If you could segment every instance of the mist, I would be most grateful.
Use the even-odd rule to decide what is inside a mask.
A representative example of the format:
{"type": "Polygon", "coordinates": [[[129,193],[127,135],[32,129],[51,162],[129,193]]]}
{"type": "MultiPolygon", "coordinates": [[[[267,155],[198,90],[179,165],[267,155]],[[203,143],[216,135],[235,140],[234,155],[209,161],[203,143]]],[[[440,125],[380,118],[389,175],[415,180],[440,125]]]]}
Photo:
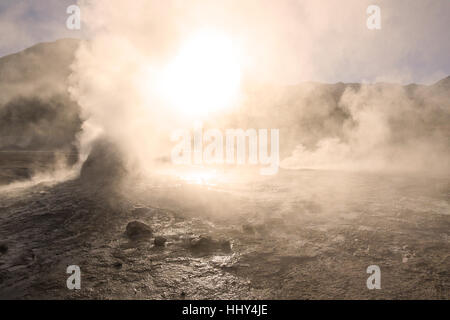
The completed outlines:
{"type": "MultiPolygon", "coordinates": [[[[210,126],[265,127],[281,127],[282,167],[292,169],[307,168],[368,170],[433,171],[448,173],[448,134],[449,100],[447,79],[441,83],[442,89],[422,85],[408,86],[399,85],[412,79],[412,73],[401,62],[405,54],[427,36],[411,14],[420,14],[410,9],[401,27],[392,34],[385,30],[395,25],[394,7],[383,6],[383,27],[379,35],[364,27],[366,2],[352,0],[352,5],[344,7],[331,1],[326,8],[313,1],[284,1],[280,3],[253,1],[231,1],[226,3],[198,1],[187,4],[177,1],[160,3],[144,1],[118,1],[109,1],[82,1],[83,23],[89,28],[90,40],[83,43],[77,52],[71,75],[71,96],[80,105],[84,122],[80,138],[81,155],[86,159],[91,143],[101,136],[115,142],[129,166],[136,170],[149,170],[154,160],[168,155],[172,146],[169,137],[171,132],[181,127],[192,128],[194,122],[168,106],[155,89],[161,80],[161,71],[173,58],[185,37],[206,25],[229,33],[245,58],[241,62],[243,80],[239,100],[229,110],[210,116],[206,121],[210,126]],[[353,79],[354,67],[365,79],[384,83],[356,85],[305,83],[288,87],[289,83],[322,79],[353,79]],[[404,36],[411,32],[418,35],[413,43],[404,36]],[[315,44],[319,41],[324,46],[319,53],[315,44]],[[380,43],[390,42],[389,51],[380,43]],[[401,83],[389,84],[385,81],[401,83]]],[[[444,70],[435,70],[420,79],[429,82],[443,74],[444,70]]],[[[432,11],[439,10],[441,4],[432,4],[432,11]]]]}
{"type": "MultiPolygon", "coordinates": [[[[316,122],[314,131],[321,134],[308,141],[308,133],[303,139],[306,143],[297,145],[291,157],[286,158],[282,164],[286,168],[322,168],[356,170],[394,171],[432,173],[449,173],[448,159],[449,155],[448,144],[449,97],[448,92],[449,78],[434,86],[418,86],[406,87],[390,84],[364,85],[355,87],[347,86],[342,94],[335,96],[332,103],[321,106],[323,115],[311,121],[316,122]]],[[[307,115],[310,110],[306,103],[301,110],[307,115]]],[[[321,101],[313,96],[309,98],[321,101]]]]}

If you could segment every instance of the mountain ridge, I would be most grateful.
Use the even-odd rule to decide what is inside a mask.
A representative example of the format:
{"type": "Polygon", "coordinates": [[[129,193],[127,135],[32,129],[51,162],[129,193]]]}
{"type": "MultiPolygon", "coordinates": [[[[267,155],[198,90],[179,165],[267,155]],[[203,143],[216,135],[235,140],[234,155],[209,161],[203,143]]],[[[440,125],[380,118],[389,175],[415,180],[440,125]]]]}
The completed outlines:
{"type": "MultiPolygon", "coordinates": [[[[445,123],[449,118],[450,108],[450,75],[431,85],[375,83],[371,84],[359,83],[331,83],[309,82],[286,86],[264,85],[253,85],[246,87],[246,99],[240,111],[233,114],[217,125],[229,127],[280,128],[287,142],[282,144],[282,154],[289,154],[299,143],[313,149],[321,139],[328,137],[348,140],[347,132],[350,128],[358,126],[359,120],[348,100],[352,95],[361,99],[355,102],[363,109],[368,105],[375,105],[379,108],[383,108],[383,103],[405,109],[397,113],[385,110],[389,128],[393,133],[393,140],[404,141],[405,136],[423,136],[430,133],[444,135],[445,123]],[[417,126],[417,133],[406,129],[417,126]]],[[[0,150],[10,149],[31,150],[41,149],[50,150],[73,149],[76,142],[76,135],[81,129],[80,106],[69,96],[67,79],[71,72],[70,67],[74,59],[77,47],[83,40],[71,39],[63,39],[52,42],[37,44],[20,52],[0,58],[0,150]]]]}

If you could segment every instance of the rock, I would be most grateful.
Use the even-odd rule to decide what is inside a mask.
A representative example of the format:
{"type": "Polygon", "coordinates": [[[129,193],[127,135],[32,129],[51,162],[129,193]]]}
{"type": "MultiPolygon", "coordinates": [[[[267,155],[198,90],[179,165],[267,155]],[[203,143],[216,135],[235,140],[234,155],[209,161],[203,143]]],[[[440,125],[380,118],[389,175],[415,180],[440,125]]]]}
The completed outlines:
{"type": "Polygon", "coordinates": [[[152,229],[146,224],[142,222],[138,221],[131,221],[133,222],[129,222],[126,228],[126,234],[129,238],[133,240],[151,237],[153,233],[152,229]]]}
{"type": "Polygon", "coordinates": [[[122,268],[122,263],[118,261],[114,263],[113,266],[114,268],[118,269],[122,268]]]}
{"type": "Polygon", "coordinates": [[[82,166],[80,174],[80,180],[86,183],[90,186],[96,186],[101,185],[103,189],[106,186],[113,186],[122,180],[127,173],[127,169],[123,160],[123,154],[117,145],[105,138],[100,138],[93,143],[92,149],[88,157],[82,166]]]}
{"type": "Polygon", "coordinates": [[[199,251],[207,251],[222,250],[226,252],[232,251],[231,250],[231,245],[230,241],[224,240],[215,240],[210,237],[206,236],[201,236],[197,238],[191,239],[190,243],[190,247],[192,250],[199,251]]]}
{"type": "Polygon", "coordinates": [[[2,243],[0,245],[0,254],[2,254],[2,255],[6,253],[7,253],[8,249],[8,246],[6,244],[2,243]]]}
{"type": "Polygon", "coordinates": [[[156,236],[158,237],[155,237],[154,241],[154,245],[160,247],[166,246],[165,245],[165,244],[167,240],[166,238],[161,236],[156,236]]]}

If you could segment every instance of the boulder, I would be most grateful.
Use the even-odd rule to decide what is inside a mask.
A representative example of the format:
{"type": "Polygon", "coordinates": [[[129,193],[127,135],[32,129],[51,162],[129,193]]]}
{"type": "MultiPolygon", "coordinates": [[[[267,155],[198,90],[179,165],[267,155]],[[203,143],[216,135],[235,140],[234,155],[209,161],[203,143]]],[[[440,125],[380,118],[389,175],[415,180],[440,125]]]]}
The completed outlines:
{"type": "Polygon", "coordinates": [[[230,241],[224,240],[215,240],[208,236],[199,236],[201,237],[194,238],[190,240],[190,248],[195,251],[212,251],[219,250],[227,252],[231,252],[231,245],[230,241]]]}
{"type": "Polygon", "coordinates": [[[95,186],[101,185],[103,187],[111,185],[114,185],[123,179],[127,172],[122,153],[117,145],[105,138],[100,138],[93,143],[92,149],[88,157],[81,167],[80,177],[81,181],[86,183],[90,186],[94,185],[95,186]]]}
{"type": "Polygon", "coordinates": [[[130,221],[126,227],[126,234],[130,239],[134,240],[139,239],[148,238],[152,237],[153,231],[150,226],[142,222],[138,221],[132,221],[131,223],[130,221]]]}
{"type": "Polygon", "coordinates": [[[166,238],[161,236],[156,236],[158,237],[155,237],[154,241],[154,245],[159,247],[163,247],[167,241],[167,239],[166,238]]]}

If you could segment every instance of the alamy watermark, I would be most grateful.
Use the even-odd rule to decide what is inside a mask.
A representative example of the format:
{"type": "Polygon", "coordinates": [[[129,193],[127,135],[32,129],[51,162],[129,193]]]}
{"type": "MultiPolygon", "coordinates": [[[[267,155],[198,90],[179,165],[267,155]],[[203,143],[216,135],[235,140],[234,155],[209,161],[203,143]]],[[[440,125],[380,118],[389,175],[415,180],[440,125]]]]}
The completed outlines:
{"type": "Polygon", "coordinates": [[[381,9],[379,6],[375,5],[371,5],[367,7],[366,13],[369,15],[366,22],[367,28],[370,30],[380,30],[381,28],[381,9]]]}
{"type": "Polygon", "coordinates": [[[280,159],[279,154],[279,129],[226,129],[224,132],[218,129],[213,129],[203,130],[202,124],[197,124],[193,130],[181,129],[172,133],[171,140],[177,143],[172,150],[171,155],[172,163],[179,165],[200,165],[239,164],[260,165],[265,167],[260,169],[260,174],[265,175],[275,175],[278,171],[280,159]],[[270,142],[269,139],[269,130],[270,132],[270,142]]]}
{"type": "Polygon", "coordinates": [[[66,27],[70,30],[80,30],[81,28],[81,10],[79,6],[75,5],[71,5],[66,9],[66,13],[70,15],[67,19],[66,22],[66,27]]]}
{"type": "Polygon", "coordinates": [[[372,265],[367,268],[366,273],[371,274],[367,280],[366,284],[368,289],[370,290],[377,289],[381,289],[381,271],[379,266],[375,265],[372,265]]]}
{"type": "Polygon", "coordinates": [[[67,279],[66,284],[68,289],[71,290],[80,290],[81,288],[81,270],[79,266],[75,265],[70,265],[69,267],[68,265],[66,272],[67,274],[71,274],[67,279]]]}

